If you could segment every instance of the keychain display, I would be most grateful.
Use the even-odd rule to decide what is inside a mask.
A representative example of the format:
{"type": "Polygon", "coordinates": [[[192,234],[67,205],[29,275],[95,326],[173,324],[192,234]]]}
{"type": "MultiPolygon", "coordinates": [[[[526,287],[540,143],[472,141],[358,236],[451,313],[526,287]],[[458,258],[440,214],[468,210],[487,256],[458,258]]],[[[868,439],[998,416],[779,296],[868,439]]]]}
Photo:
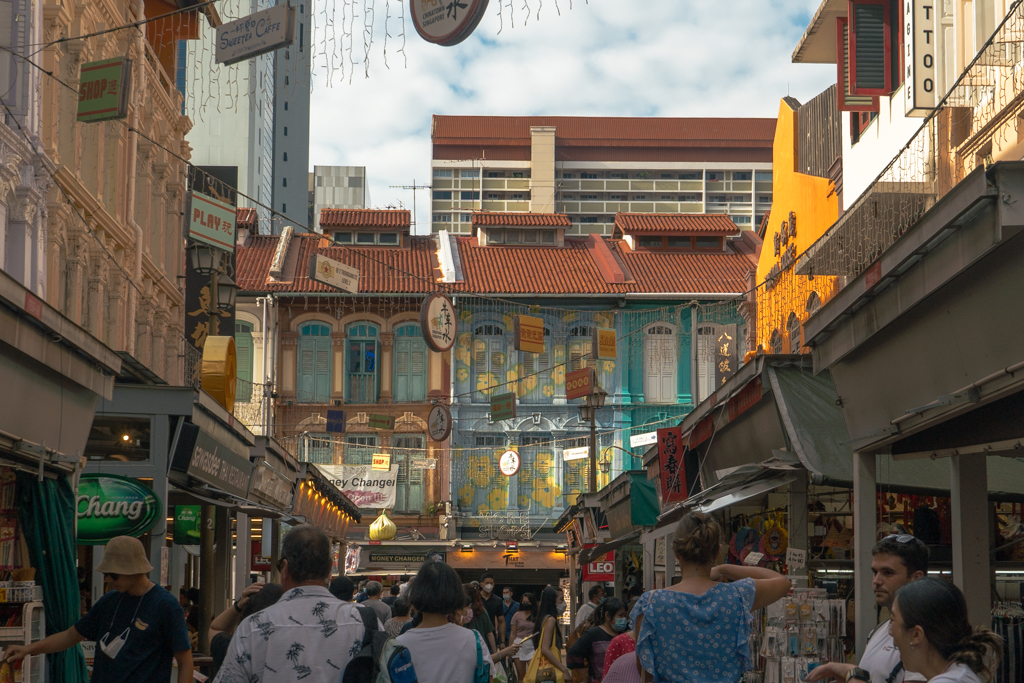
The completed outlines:
{"type": "Polygon", "coordinates": [[[744,677],[745,683],[801,683],[812,669],[825,661],[844,661],[844,632],[846,621],[846,601],[838,599],[829,599],[823,589],[797,589],[793,594],[765,608],[763,617],[755,620],[755,627],[762,631],[751,637],[752,649],[755,642],[761,646],[754,659],[758,668],[754,677],[744,677]]]}

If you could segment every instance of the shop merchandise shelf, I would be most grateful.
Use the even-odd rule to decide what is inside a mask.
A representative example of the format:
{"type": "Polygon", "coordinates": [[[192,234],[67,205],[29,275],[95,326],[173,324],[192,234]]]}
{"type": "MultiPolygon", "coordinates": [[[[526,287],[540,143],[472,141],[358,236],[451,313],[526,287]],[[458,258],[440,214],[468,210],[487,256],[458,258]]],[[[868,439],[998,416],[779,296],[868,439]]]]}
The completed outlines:
{"type": "Polygon", "coordinates": [[[0,603],[0,618],[6,623],[20,608],[20,625],[0,627],[0,643],[10,643],[29,644],[45,638],[45,617],[42,601],[36,601],[27,603],[0,603]]]}

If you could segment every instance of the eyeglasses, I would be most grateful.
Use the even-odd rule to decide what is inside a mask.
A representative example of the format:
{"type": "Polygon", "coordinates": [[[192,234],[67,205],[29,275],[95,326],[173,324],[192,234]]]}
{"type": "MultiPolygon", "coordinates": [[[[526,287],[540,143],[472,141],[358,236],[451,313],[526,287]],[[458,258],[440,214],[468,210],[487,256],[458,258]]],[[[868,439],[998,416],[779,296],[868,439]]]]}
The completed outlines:
{"type": "Polygon", "coordinates": [[[117,581],[120,577],[120,575],[116,573],[104,573],[104,577],[105,577],[113,581],[117,581]]]}
{"type": "Polygon", "coordinates": [[[887,540],[894,539],[898,542],[902,544],[908,543],[915,540],[915,536],[907,534],[892,534],[883,538],[882,540],[887,540]]]}

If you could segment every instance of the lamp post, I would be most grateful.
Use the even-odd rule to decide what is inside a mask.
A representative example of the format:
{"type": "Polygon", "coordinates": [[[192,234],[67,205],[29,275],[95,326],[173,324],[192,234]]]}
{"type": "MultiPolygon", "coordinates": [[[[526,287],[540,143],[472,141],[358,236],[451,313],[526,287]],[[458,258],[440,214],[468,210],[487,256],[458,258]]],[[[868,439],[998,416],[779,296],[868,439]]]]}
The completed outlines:
{"type": "Polygon", "coordinates": [[[215,329],[217,321],[217,311],[223,311],[230,310],[234,305],[238,287],[236,283],[226,274],[221,275],[226,269],[222,251],[198,242],[194,242],[187,249],[192,269],[200,275],[210,276],[210,334],[219,334],[219,326],[215,329]]]}
{"type": "Polygon", "coordinates": [[[588,490],[592,493],[597,491],[597,479],[596,474],[597,464],[596,419],[597,410],[603,407],[608,393],[595,384],[592,392],[584,397],[585,404],[580,407],[581,420],[590,420],[590,438],[588,484],[588,490]]]}

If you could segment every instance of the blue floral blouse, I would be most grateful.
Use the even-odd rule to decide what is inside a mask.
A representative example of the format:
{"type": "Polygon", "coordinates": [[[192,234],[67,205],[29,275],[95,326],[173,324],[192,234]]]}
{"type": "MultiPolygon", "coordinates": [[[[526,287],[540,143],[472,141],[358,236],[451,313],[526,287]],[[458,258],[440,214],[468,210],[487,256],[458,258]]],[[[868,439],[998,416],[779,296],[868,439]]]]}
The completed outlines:
{"type": "Polygon", "coordinates": [[[755,585],[753,579],[743,579],[732,583],[716,585],[701,595],[669,590],[656,590],[645,593],[632,610],[631,618],[634,623],[639,614],[644,616],[636,646],[636,653],[644,669],[652,674],[656,683],[735,683],[752,665],[748,638],[752,620],[751,610],[755,600],[755,585]]]}

